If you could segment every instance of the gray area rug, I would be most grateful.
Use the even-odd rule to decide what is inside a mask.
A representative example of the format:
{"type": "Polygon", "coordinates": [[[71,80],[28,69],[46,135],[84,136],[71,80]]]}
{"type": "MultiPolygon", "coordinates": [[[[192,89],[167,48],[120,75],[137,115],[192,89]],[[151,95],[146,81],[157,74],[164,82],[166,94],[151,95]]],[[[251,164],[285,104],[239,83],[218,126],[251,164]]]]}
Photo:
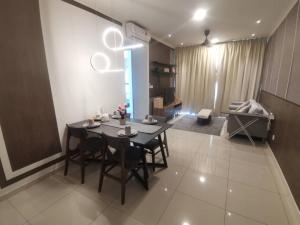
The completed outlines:
{"type": "Polygon", "coordinates": [[[180,119],[174,122],[174,124],[171,128],[182,130],[195,132],[207,134],[211,135],[220,136],[224,123],[226,119],[225,117],[212,117],[211,121],[209,124],[205,125],[199,125],[197,122],[197,116],[187,115],[185,115],[180,119]]]}

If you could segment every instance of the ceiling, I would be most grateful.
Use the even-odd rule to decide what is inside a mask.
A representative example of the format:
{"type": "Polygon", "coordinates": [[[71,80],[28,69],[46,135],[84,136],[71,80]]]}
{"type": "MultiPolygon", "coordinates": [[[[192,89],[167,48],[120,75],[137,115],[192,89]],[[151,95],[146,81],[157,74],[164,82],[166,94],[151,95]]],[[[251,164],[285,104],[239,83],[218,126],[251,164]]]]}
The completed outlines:
{"type": "Polygon", "coordinates": [[[180,46],[180,43],[184,43],[184,46],[198,44],[202,42],[204,38],[203,35],[204,29],[209,28],[211,31],[210,38],[217,38],[221,41],[237,40],[251,38],[251,34],[255,33],[257,37],[264,37],[270,35],[274,29],[280,22],[297,0],[77,0],[107,15],[123,22],[132,21],[136,22],[149,30],[154,37],[167,43],[173,47],[180,46]],[[193,14],[197,8],[203,8],[207,10],[207,16],[203,21],[197,22],[192,20],[193,14]],[[262,20],[261,24],[255,24],[258,19],[262,20]],[[167,34],[173,34],[170,39],[167,34]]]}

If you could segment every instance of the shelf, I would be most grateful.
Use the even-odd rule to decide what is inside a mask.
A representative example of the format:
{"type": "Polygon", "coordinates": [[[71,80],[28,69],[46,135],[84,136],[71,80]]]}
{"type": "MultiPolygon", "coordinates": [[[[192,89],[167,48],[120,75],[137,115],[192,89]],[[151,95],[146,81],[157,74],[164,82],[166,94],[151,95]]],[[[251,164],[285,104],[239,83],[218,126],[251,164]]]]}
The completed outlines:
{"type": "Polygon", "coordinates": [[[165,72],[164,72],[153,70],[150,71],[156,75],[171,76],[177,75],[175,74],[177,73],[165,72]]]}
{"type": "Polygon", "coordinates": [[[155,61],[153,61],[152,64],[155,65],[163,67],[176,67],[176,65],[172,64],[166,64],[155,61]]]}

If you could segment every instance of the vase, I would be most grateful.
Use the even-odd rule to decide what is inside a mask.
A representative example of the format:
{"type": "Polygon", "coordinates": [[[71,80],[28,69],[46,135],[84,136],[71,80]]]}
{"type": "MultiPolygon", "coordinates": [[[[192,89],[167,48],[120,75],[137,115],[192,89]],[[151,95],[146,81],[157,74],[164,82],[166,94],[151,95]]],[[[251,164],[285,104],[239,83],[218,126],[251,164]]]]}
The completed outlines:
{"type": "Polygon", "coordinates": [[[120,125],[126,125],[126,119],[125,118],[121,118],[120,120],[119,118],[120,125]]]}

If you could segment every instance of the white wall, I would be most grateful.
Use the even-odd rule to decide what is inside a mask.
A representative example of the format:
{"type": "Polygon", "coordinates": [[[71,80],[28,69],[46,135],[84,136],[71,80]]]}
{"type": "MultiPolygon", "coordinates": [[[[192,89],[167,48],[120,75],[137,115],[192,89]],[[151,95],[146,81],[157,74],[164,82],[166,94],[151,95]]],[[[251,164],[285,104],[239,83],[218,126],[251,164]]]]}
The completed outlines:
{"type": "MultiPolygon", "coordinates": [[[[123,52],[115,53],[105,48],[102,43],[102,32],[108,27],[114,26],[119,27],[119,26],[97,16],[59,0],[40,0],[40,9],[42,28],[46,53],[48,69],[55,110],[61,141],[65,140],[65,127],[67,123],[83,120],[95,114],[98,106],[102,106],[105,111],[111,112],[121,103],[125,102],[125,85],[124,72],[101,74],[96,73],[91,67],[90,62],[90,58],[93,53],[97,51],[103,51],[111,58],[112,64],[112,68],[123,68],[123,52]]],[[[13,178],[59,157],[63,154],[61,153],[57,154],[16,171],[12,171],[0,125],[0,157],[7,180],[13,178]]],[[[10,188],[10,187],[0,190],[0,195],[10,188]]]]}
{"type": "Polygon", "coordinates": [[[133,92],[134,112],[134,118],[140,119],[144,119],[145,115],[149,114],[149,43],[144,43],[144,47],[139,49],[136,49],[132,50],[132,66],[133,88],[133,92]]]}
{"type": "Polygon", "coordinates": [[[58,125],[59,133],[62,140],[65,129],[65,124],[85,119],[95,114],[98,106],[102,106],[104,111],[111,112],[121,103],[125,100],[124,72],[119,72],[103,74],[99,74],[94,71],[90,64],[90,58],[93,53],[99,51],[105,52],[110,58],[112,63],[112,68],[123,68],[123,52],[113,52],[105,47],[102,42],[102,34],[105,29],[112,26],[121,27],[95,15],[73,6],[60,0],[40,0],[40,5],[42,25],[47,60],[51,86],[58,125]]]}

